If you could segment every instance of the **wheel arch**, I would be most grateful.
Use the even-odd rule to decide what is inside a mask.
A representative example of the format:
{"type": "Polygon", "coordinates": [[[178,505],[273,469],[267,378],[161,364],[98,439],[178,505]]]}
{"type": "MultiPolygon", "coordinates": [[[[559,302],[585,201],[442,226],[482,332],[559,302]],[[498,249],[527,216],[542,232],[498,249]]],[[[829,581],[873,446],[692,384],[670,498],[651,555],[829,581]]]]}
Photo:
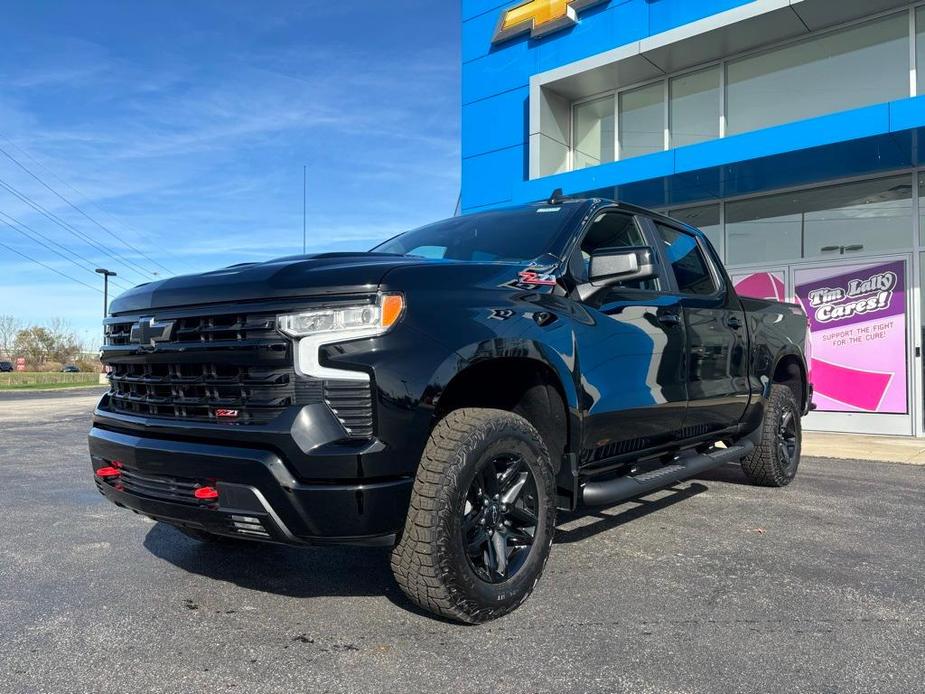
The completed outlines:
{"type": "Polygon", "coordinates": [[[511,411],[525,417],[541,434],[557,467],[563,456],[574,451],[574,438],[577,434],[578,420],[578,398],[572,375],[564,360],[556,354],[551,359],[544,348],[534,345],[528,350],[521,344],[518,349],[506,349],[495,340],[487,353],[483,345],[472,351],[473,358],[462,360],[434,399],[434,417],[432,426],[452,411],[466,407],[487,407],[511,411]]]}
{"type": "Polygon", "coordinates": [[[809,405],[808,399],[809,393],[808,371],[803,355],[791,351],[779,355],[770,376],[771,383],[788,386],[794,394],[794,398],[805,413],[809,405]]]}

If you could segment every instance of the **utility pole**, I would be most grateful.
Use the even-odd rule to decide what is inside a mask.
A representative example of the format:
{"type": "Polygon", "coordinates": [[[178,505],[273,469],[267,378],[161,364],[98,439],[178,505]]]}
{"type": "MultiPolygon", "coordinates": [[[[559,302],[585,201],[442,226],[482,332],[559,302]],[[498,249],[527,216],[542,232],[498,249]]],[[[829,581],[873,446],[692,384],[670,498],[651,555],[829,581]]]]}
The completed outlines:
{"type": "MultiPolygon", "coordinates": [[[[104,279],[104,300],[103,313],[104,321],[108,314],[108,294],[109,278],[117,276],[117,273],[104,268],[97,268],[95,272],[102,275],[104,279]]],[[[105,326],[104,329],[104,339],[103,344],[105,344],[105,326]]]]}
{"type": "Polygon", "coordinates": [[[307,254],[307,165],[303,165],[303,255],[307,254]]]}

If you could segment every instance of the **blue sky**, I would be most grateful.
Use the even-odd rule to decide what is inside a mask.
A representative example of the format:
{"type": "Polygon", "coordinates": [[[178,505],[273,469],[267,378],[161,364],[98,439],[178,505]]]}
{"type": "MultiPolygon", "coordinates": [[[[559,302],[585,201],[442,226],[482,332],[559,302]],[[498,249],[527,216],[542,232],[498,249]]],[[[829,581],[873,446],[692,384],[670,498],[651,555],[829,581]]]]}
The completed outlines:
{"type": "MultiPolygon", "coordinates": [[[[303,163],[309,165],[309,251],[364,249],[400,231],[453,214],[459,191],[459,3],[416,0],[274,0],[270,2],[215,0],[145,2],[42,0],[5,4],[0,37],[0,146],[36,178],[0,152],[0,181],[21,197],[0,186],[0,210],[66,250],[68,261],[0,222],[0,242],[96,288],[102,280],[81,266],[112,266],[124,287],[167,272],[144,255],[178,274],[301,251],[303,163]],[[57,222],[35,210],[22,197],[45,209],[57,222]],[[118,256],[109,257],[80,235],[118,256]]],[[[91,343],[98,331],[103,296],[0,247],[0,311],[33,323],[64,316],[91,343]]]]}

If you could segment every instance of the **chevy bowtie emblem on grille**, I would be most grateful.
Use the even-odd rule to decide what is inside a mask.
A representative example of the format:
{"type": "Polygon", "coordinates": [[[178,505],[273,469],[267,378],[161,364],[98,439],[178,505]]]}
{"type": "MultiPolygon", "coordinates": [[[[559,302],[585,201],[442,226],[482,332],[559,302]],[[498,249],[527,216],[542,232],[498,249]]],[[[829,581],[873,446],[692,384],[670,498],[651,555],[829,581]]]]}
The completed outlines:
{"type": "Polygon", "coordinates": [[[165,342],[171,339],[173,331],[175,325],[175,321],[157,321],[152,317],[142,319],[132,326],[130,336],[131,342],[139,344],[143,347],[147,347],[156,348],[158,342],[165,342]]]}
{"type": "Polygon", "coordinates": [[[534,39],[573,25],[578,22],[578,13],[594,5],[601,4],[608,0],[530,0],[503,12],[492,42],[499,43],[529,31],[534,39]]]}

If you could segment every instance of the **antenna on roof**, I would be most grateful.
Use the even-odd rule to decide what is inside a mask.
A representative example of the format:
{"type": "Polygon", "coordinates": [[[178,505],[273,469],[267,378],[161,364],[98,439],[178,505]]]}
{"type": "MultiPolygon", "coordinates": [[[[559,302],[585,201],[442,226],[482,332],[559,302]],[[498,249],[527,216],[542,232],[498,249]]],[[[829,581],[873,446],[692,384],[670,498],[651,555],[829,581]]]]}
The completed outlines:
{"type": "Polygon", "coordinates": [[[562,188],[557,188],[552,194],[548,201],[548,205],[554,205],[558,204],[565,198],[562,188]]]}

